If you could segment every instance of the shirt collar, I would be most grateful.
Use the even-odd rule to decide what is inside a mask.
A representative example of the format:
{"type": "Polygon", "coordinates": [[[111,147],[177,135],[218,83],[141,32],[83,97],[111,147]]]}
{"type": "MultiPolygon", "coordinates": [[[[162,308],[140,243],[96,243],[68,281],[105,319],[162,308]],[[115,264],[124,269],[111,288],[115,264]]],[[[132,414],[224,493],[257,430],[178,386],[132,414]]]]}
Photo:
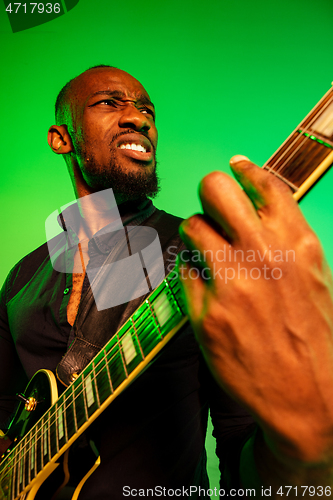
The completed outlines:
{"type": "MultiPolygon", "coordinates": [[[[132,226],[138,226],[153,213],[156,209],[150,199],[144,198],[140,200],[128,201],[121,204],[118,207],[123,227],[129,224],[132,226]]],[[[70,242],[70,246],[79,244],[78,234],[82,218],[80,212],[77,201],[60,213],[57,219],[60,226],[66,232],[70,242]]],[[[91,239],[89,243],[89,249],[91,246],[91,242],[94,242],[100,252],[104,253],[108,253],[117,242],[120,236],[123,231],[119,231],[120,228],[119,221],[115,221],[100,229],[91,239]],[[118,238],[115,236],[118,232],[118,238]]]]}

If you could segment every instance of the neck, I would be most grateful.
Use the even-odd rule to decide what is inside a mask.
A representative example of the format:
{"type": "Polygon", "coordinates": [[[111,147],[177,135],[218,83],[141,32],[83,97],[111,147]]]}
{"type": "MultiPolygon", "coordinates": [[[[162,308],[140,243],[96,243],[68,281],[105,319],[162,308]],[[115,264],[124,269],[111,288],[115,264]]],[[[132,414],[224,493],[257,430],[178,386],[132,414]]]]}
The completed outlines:
{"type": "Polygon", "coordinates": [[[118,208],[118,204],[113,192],[112,189],[108,189],[99,192],[86,194],[78,198],[78,205],[82,219],[82,222],[78,236],[80,240],[86,238],[90,239],[94,234],[107,225],[114,223],[116,227],[122,228],[122,223],[118,208]]]}
{"type": "Polygon", "coordinates": [[[82,218],[78,235],[80,240],[89,239],[100,230],[111,223],[114,223],[114,230],[123,228],[121,217],[129,213],[133,213],[137,207],[147,200],[146,196],[131,198],[120,193],[114,193],[111,188],[100,191],[94,191],[81,186],[74,185],[74,188],[80,212],[82,218]]]}

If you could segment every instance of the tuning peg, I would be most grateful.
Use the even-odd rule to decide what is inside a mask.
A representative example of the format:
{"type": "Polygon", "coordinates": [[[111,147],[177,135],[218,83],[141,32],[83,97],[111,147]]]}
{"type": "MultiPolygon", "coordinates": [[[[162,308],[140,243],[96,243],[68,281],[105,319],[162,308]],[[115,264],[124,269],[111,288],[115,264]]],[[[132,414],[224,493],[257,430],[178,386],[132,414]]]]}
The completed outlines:
{"type": "Polygon", "coordinates": [[[17,398],[25,403],[25,407],[26,411],[30,412],[36,409],[36,408],[38,401],[33,397],[25,398],[27,397],[23,394],[19,393],[15,395],[17,398]]]}

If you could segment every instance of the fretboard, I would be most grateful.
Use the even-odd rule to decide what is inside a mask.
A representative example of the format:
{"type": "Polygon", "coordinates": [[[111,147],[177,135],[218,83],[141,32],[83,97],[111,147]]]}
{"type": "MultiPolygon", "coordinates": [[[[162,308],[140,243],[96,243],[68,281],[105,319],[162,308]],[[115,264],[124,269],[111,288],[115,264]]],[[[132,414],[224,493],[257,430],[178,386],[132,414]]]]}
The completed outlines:
{"type": "Polygon", "coordinates": [[[299,201],[332,165],[333,161],[333,88],[331,88],[305,118],[298,126],[281,146],[265,164],[264,168],[276,175],[290,186],[294,193],[294,198],[299,201]]]}
{"type": "Polygon", "coordinates": [[[22,439],[1,464],[0,475],[2,484],[6,482],[5,477],[11,478],[11,496],[5,498],[16,498],[49,462],[55,461],[100,414],[144,369],[187,320],[179,283],[175,273],[171,272],[143,303],[75,380],[63,393],[57,401],[22,439]]]}
{"type": "MultiPolygon", "coordinates": [[[[8,484],[8,488],[3,498],[15,499],[50,462],[55,462],[58,458],[77,438],[143,370],[187,321],[179,283],[175,273],[171,272],[159,286],[145,301],[98,354],[29,432],[23,437],[19,443],[6,457],[0,465],[0,473],[2,488],[8,484]]],[[[291,187],[297,200],[301,199],[306,193],[333,163],[333,90],[332,87],[263,167],[279,177],[291,187]]]]}

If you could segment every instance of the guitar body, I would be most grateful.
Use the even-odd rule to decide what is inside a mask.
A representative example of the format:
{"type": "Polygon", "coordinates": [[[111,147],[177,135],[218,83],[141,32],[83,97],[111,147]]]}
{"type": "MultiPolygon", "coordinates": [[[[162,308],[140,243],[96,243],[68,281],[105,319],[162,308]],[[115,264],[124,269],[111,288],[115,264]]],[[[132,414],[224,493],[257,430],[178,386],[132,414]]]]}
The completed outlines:
{"type": "Polygon", "coordinates": [[[22,438],[30,431],[35,432],[36,437],[41,427],[40,421],[49,408],[57,401],[58,397],[57,383],[54,374],[47,370],[41,370],[36,373],[27,386],[24,394],[29,403],[21,402],[10,425],[7,435],[13,443],[3,455],[7,460],[6,468],[0,473],[0,500],[13,500],[17,499],[24,500],[76,500],[86,480],[99,464],[99,458],[96,462],[96,455],[93,449],[84,451],[84,470],[81,470],[81,477],[74,481],[70,474],[70,448],[66,450],[57,462],[48,462],[48,456],[43,464],[43,454],[41,447],[36,438],[35,446],[30,446],[23,448],[18,460],[12,452],[19,446],[22,438]],[[72,486],[66,486],[70,480],[72,486]]]}

